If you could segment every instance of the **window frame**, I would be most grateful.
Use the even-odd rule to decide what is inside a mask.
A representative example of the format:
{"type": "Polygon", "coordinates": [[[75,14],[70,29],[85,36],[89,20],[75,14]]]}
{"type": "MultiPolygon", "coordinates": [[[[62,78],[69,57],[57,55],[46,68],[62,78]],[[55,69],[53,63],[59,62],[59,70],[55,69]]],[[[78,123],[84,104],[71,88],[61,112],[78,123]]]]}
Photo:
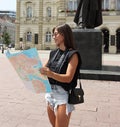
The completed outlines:
{"type": "Polygon", "coordinates": [[[46,34],[45,38],[46,36],[45,41],[46,42],[48,43],[51,42],[52,38],[52,35],[50,31],[47,31],[46,34]]]}
{"type": "Polygon", "coordinates": [[[26,41],[28,42],[32,42],[32,33],[33,32],[29,31],[27,32],[26,33],[26,41]]]}

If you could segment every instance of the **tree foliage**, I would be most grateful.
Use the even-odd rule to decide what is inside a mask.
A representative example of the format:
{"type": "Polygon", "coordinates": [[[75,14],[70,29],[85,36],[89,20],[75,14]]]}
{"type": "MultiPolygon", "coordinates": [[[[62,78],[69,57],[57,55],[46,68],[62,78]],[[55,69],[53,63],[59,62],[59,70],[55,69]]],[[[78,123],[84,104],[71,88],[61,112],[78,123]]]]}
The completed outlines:
{"type": "Polygon", "coordinates": [[[11,39],[9,33],[8,32],[4,32],[3,35],[3,43],[7,46],[11,43],[11,39]]]}

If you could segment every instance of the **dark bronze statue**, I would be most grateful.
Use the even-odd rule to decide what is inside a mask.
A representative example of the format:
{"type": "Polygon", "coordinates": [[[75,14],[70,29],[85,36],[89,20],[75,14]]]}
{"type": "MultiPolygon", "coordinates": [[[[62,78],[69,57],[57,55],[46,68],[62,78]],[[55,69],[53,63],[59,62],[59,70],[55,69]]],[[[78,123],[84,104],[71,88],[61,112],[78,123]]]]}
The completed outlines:
{"type": "Polygon", "coordinates": [[[93,28],[97,27],[102,24],[102,0],[79,0],[79,2],[76,14],[75,13],[74,22],[78,25],[76,26],[81,26],[81,28],[93,28]]]}

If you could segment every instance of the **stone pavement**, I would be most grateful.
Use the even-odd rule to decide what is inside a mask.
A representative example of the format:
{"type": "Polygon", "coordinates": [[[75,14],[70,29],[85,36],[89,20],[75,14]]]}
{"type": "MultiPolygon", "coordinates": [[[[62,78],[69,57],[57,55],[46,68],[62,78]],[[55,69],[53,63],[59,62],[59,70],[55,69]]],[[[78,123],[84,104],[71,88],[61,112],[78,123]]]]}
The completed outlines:
{"type": "MultiPolygon", "coordinates": [[[[51,127],[47,116],[45,99],[44,98],[44,94],[35,94],[25,88],[24,85],[12,66],[9,62],[5,55],[0,53],[0,127],[51,127]]],[[[85,93],[85,103],[83,104],[77,105],[75,106],[76,110],[72,113],[71,119],[69,127],[120,127],[120,82],[107,81],[89,80],[81,80],[85,93]]],[[[120,65],[120,63],[119,59],[120,55],[114,55],[110,54],[112,55],[105,55],[104,57],[106,61],[103,62],[106,63],[110,63],[107,61],[111,61],[110,64],[112,64],[112,61],[118,65],[120,65]]],[[[45,62],[46,58],[48,58],[49,51],[39,51],[41,58],[45,62]]]]}

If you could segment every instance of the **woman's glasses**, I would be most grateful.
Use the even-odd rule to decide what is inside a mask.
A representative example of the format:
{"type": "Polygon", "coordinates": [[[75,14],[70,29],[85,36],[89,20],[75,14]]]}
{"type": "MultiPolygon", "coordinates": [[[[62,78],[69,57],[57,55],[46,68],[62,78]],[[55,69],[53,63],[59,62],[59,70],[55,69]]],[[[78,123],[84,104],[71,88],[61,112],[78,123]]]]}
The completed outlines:
{"type": "Polygon", "coordinates": [[[56,37],[59,33],[57,32],[53,34],[52,33],[52,37],[56,37]]]}

